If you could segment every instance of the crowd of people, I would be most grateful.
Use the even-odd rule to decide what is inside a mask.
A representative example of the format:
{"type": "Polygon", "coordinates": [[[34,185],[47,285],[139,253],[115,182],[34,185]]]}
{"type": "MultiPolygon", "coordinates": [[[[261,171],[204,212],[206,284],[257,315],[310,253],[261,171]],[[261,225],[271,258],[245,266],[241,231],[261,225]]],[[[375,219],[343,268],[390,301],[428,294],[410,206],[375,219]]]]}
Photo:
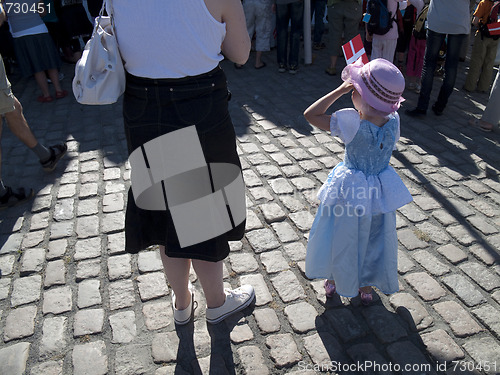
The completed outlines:
{"type": "MultiPolygon", "coordinates": [[[[346,145],[345,159],[332,172],[320,191],[321,205],[311,231],[306,262],[307,276],[324,278],[327,297],[337,293],[349,297],[360,294],[363,304],[372,302],[372,285],[389,294],[397,291],[397,244],[395,210],[411,201],[411,196],[389,164],[390,155],[399,136],[399,108],[405,88],[405,72],[409,88],[420,92],[416,108],[404,111],[410,117],[426,116],[435,74],[442,64],[443,82],[432,111],[438,116],[442,114],[453,91],[462,50],[471,29],[471,3],[474,11],[473,25],[485,23],[493,4],[492,0],[481,0],[476,8],[474,0],[455,0],[452,13],[446,0],[386,0],[390,24],[372,28],[375,14],[365,15],[372,5],[367,0],[312,0],[312,15],[304,15],[304,0],[184,0],[180,2],[151,1],[140,4],[131,0],[111,2],[117,36],[127,72],[123,114],[129,155],[139,149],[144,158],[151,150],[143,145],[166,141],[165,136],[193,131],[196,139],[185,141],[201,149],[205,165],[220,163],[230,164],[241,171],[234,130],[228,110],[229,94],[224,73],[218,63],[226,57],[238,69],[243,69],[249,57],[251,41],[255,35],[255,70],[267,67],[265,55],[276,41],[276,60],[279,73],[298,74],[304,17],[314,17],[312,45],[316,51],[327,49],[331,60],[325,74],[336,75],[338,65],[343,67],[343,84],[310,106],[304,114],[310,123],[341,138],[346,145]],[[323,211],[340,204],[328,193],[353,176],[366,187],[390,185],[394,195],[371,197],[358,206],[363,207],[362,220],[355,215],[325,215],[323,211]],[[338,60],[342,45],[362,33],[371,62],[365,64],[360,60],[344,68],[338,60]],[[352,93],[353,108],[326,115],[328,108],[343,95],[352,93]],[[323,43],[325,9],[328,15],[328,44],[323,43]],[[341,259],[334,264],[326,259],[341,259]]],[[[249,305],[256,296],[252,286],[244,285],[234,289],[223,289],[223,262],[229,253],[228,241],[243,238],[245,222],[232,222],[233,228],[206,240],[185,246],[180,242],[178,224],[167,203],[177,192],[162,186],[165,208],[145,208],[134,194],[135,163],[131,161],[132,173],[125,220],[126,251],[133,254],[151,245],[159,245],[164,268],[171,287],[175,323],[182,325],[191,322],[195,305],[194,289],[188,280],[191,266],[196,271],[207,301],[206,315],[208,323],[217,323],[249,305]]],[[[33,76],[40,89],[39,103],[54,101],[47,80],[53,84],[56,100],[69,94],[59,85],[61,59],[74,63],[92,31],[92,21],[103,1],[63,0],[25,0],[26,10],[16,0],[0,8],[0,45],[7,62],[15,61],[23,77],[33,76]],[[7,18],[8,30],[2,24],[7,18]]],[[[21,105],[12,92],[5,70],[0,63],[0,89],[7,94],[0,100],[0,114],[6,118],[10,129],[38,156],[44,170],[52,171],[68,149],[64,143],[46,147],[37,141],[24,118],[21,105]]],[[[465,91],[490,91],[493,67],[491,58],[499,40],[485,41],[476,35],[465,91]]],[[[4,185],[0,177],[0,209],[29,200],[34,195],[31,189],[13,189],[4,185]]],[[[490,132],[499,122],[498,106],[489,106],[484,117],[469,124],[490,132]]],[[[204,167],[189,175],[187,181],[210,187],[211,172],[204,167]]],[[[182,157],[159,161],[166,170],[184,168],[182,157]]],[[[218,220],[208,220],[203,229],[217,231],[218,220]]],[[[498,97],[498,73],[490,96],[498,97]]],[[[192,153],[195,149],[179,147],[179,153],[192,153]]]]}

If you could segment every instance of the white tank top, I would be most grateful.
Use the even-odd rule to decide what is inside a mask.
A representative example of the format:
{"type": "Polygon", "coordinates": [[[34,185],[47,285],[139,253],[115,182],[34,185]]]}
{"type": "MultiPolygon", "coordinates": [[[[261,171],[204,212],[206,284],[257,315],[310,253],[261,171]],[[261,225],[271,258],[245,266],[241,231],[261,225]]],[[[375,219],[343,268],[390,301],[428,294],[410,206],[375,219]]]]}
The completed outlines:
{"type": "Polygon", "coordinates": [[[221,54],[221,46],[226,33],[225,24],[218,21],[211,15],[205,4],[204,0],[149,0],[145,1],[129,0],[112,0],[112,7],[114,14],[116,31],[120,52],[125,64],[125,69],[132,75],[149,78],[178,78],[202,74],[214,69],[223,58],[221,54]]]}

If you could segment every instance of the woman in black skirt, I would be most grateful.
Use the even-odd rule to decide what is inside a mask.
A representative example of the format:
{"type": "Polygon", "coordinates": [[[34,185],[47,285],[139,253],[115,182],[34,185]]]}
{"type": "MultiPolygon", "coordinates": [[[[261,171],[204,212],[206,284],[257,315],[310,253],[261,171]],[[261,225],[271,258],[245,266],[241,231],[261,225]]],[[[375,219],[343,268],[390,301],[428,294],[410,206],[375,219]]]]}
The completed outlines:
{"type": "Polygon", "coordinates": [[[128,197],[125,227],[127,252],[134,253],[153,245],[160,245],[160,251],[166,274],[171,287],[175,323],[185,324],[192,320],[194,293],[189,280],[189,271],[192,264],[204,291],[207,303],[206,318],[209,323],[218,323],[231,314],[248,306],[254,298],[254,289],[248,284],[232,290],[223,288],[223,261],[229,253],[228,241],[241,239],[244,235],[245,217],[245,194],[239,159],[237,154],[235,133],[228,110],[229,97],[225,76],[219,65],[224,56],[236,63],[244,64],[249,57],[250,42],[245,25],[245,18],[240,0],[154,0],[139,3],[134,0],[108,1],[108,11],[113,13],[120,50],[127,72],[123,111],[131,169],[131,188],[128,197]]]}

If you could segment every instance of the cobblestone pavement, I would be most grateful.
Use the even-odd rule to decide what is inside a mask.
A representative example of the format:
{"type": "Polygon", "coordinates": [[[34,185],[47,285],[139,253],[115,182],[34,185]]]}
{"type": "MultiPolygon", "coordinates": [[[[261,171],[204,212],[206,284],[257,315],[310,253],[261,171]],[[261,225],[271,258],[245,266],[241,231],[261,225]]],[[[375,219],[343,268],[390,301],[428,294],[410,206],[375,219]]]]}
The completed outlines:
{"type": "MultiPolygon", "coordinates": [[[[225,264],[225,281],[233,287],[249,282],[256,288],[256,303],[241,314],[213,327],[205,322],[203,293],[193,273],[197,304],[194,323],[176,330],[173,321],[170,290],[156,249],[149,249],[132,256],[123,252],[124,210],[130,175],[121,118],[121,104],[101,107],[81,106],[71,96],[48,104],[36,103],[37,89],[33,80],[15,79],[14,91],[24,106],[26,116],[39,140],[48,145],[66,139],[70,151],[53,173],[44,174],[35,157],[5,129],[3,143],[3,179],[8,184],[34,186],[37,195],[31,203],[0,212],[0,375],[105,374],[316,374],[322,369],[329,373],[436,374],[500,374],[500,181],[499,132],[487,134],[467,127],[468,115],[480,115],[488,96],[455,91],[443,116],[437,117],[431,112],[419,121],[402,115],[402,138],[391,161],[413,194],[415,201],[398,211],[400,293],[388,296],[378,293],[372,307],[360,307],[359,298],[326,300],[320,280],[308,280],[304,275],[305,244],[316,209],[315,193],[331,168],[342,159],[343,147],[339,140],[308,125],[301,114],[308,105],[340,83],[340,76],[330,77],[324,73],[328,58],[326,51],[315,52],[313,65],[301,68],[296,76],[277,73],[274,51],[264,56],[269,66],[258,71],[253,68],[253,55],[243,70],[235,70],[231,63],[223,62],[233,96],[230,106],[238,137],[238,146],[247,188],[248,223],[245,239],[231,244],[232,251],[225,264]],[[338,364],[364,363],[372,368],[339,368],[338,364]]],[[[69,90],[73,66],[65,65],[63,85],[69,90]]],[[[415,106],[417,95],[408,91],[403,109],[415,106]]],[[[461,62],[457,88],[463,84],[466,64],[461,62]]],[[[352,104],[347,96],[334,106],[338,109],[352,104]]]]}

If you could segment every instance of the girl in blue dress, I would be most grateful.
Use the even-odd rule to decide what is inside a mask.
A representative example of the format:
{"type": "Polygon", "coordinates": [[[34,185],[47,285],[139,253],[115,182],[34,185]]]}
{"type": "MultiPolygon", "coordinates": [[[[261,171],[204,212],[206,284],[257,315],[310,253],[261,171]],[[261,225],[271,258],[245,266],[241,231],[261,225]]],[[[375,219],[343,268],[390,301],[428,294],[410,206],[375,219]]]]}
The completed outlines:
{"type": "Polygon", "coordinates": [[[345,159],[333,169],[318,193],[320,204],[310,232],[306,258],[306,275],[310,278],[326,278],[324,285],[327,297],[331,297],[336,293],[346,297],[355,297],[359,293],[363,304],[368,305],[372,300],[372,286],[387,294],[398,292],[396,215],[395,210],[412,201],[411,195],[396,172],[389,164],[392,152],[400,136],[399,116],[396,112],[403,100],[402,95],[405,85],[404,77],[393,64],[383,59],[376,59],[366,64],[360,60],[346,67],[342,73],[343,84],[311,105],[303,114],[312,125],[324,130],[330,130],[332,135],[339,137],[345,144],[345,159]],[[329,107],[343,95],[351,91],[354,108],[340,109],[331,115],[325,114],[329,107]]]}

